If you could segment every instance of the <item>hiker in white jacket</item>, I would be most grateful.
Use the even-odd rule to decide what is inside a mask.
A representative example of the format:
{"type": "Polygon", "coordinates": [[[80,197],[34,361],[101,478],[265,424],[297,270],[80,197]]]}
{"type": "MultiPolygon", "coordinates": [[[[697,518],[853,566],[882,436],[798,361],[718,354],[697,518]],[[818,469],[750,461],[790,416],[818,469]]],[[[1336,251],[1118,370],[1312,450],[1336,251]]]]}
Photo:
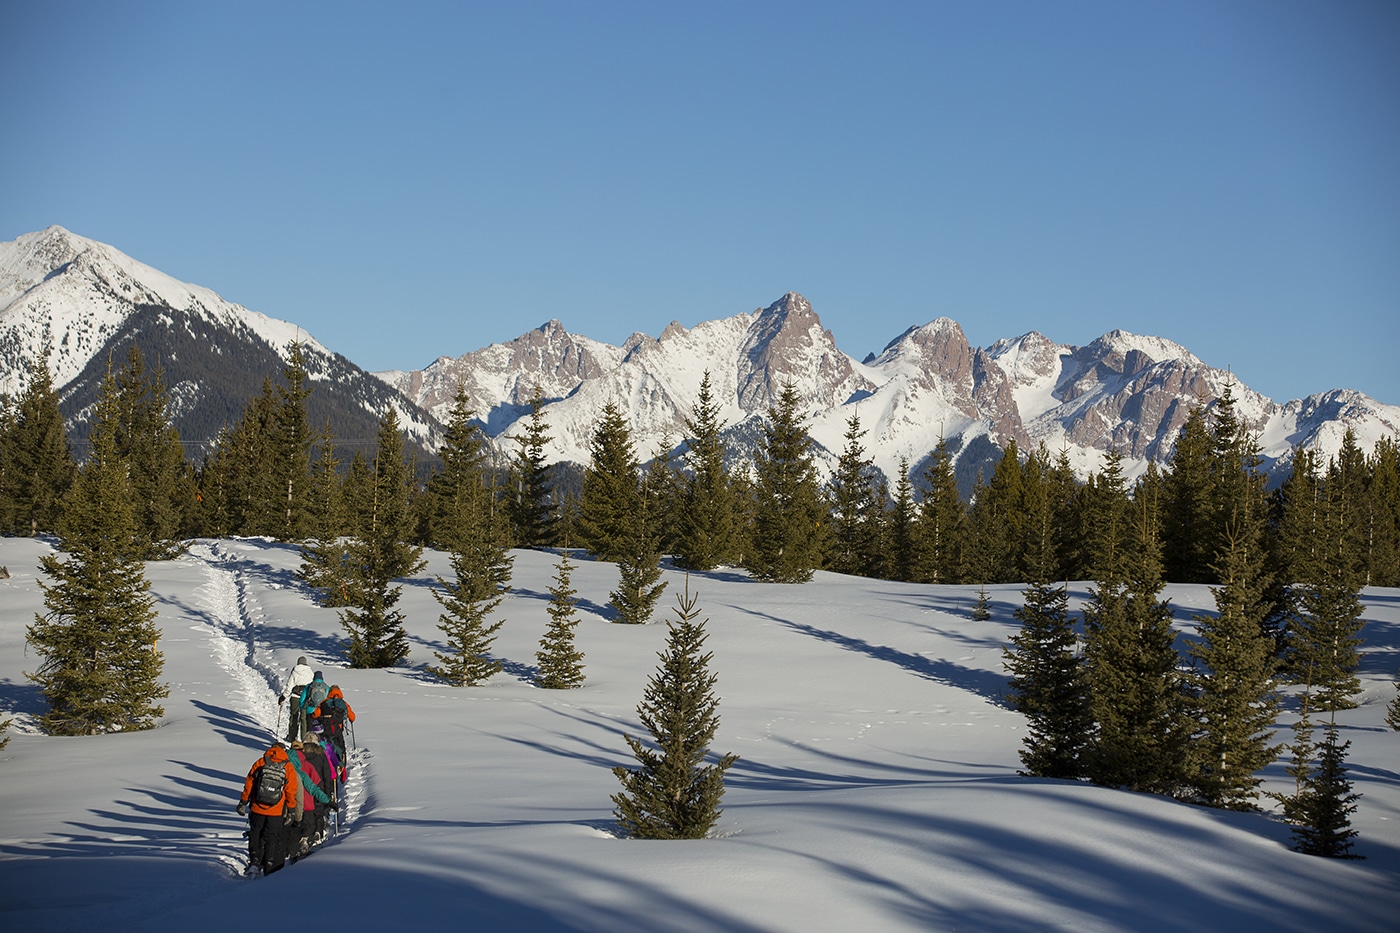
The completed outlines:
{"type": "MultiPolygon", "coordinates": [[[[299,697],[303,687],[313,681],[314,673],[305,656],[300,656],[288,675],[286,685],[279,699],[279,705],[284,704],[289,697],[299,697]]],[[[289,722],[287,740],[288,744],[296,740],[303,726],[303,718],[299,702],[293,704],[293,708],[289,711],[289,722]]]]}

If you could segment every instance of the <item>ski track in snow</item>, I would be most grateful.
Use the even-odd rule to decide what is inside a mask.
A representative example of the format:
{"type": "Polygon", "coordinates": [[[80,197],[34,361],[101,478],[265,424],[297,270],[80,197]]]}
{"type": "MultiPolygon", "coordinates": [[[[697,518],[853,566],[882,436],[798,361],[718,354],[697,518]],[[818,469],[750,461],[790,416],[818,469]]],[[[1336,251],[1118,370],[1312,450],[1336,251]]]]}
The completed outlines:
{"type": "MultiPolygon", "coordinates": [[[[198,592],[214,631],[215,659],[239,684],[238,707],[272,736],[281,737],[286,726],[278,701],[281,672],[261,659],[271,654],[258,640],[258,627],[265,615],[248,585],[246,570],[239,566],[240,557],[229,552],[223,542],[198,542],[189,548],[186,555],[201,562],[208,581],[198,592]]],[[[352,831],[369,797],[368,778],[369,764],[374,755],[365,747],[348,748],[347,779],[343,790],[344,806],[336,818],[336,830],[321,846],[334,844],[339,838],[352,831]]],[[[242,875],[249,861],[242,835],[228,842],[229,853],[220,852],[218,858],[234,875],[242,875]]]]}

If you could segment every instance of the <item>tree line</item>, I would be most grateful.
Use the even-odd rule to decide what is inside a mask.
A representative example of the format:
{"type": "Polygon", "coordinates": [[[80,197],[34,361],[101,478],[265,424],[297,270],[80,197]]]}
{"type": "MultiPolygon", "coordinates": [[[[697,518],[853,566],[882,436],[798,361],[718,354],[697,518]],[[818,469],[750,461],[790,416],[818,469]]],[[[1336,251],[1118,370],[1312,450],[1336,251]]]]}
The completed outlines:
{"type": "MultiPolygon", "coordinates": [[[[1297,813],[1326,756],[1339,749],[1332,717],[1357,693],[1362,585],[1400,586],[1400,447],[1389,437],[1364,454],[1351,430],[1327,464],[1300,448],[1284,483],[1270,491],[1255,439],[1235,413],[1231,387],[1190,413],[1168,462],[1127,483],[1116,451],[1084,482],[1077,481],[1066,454],[1008,446],[989,477],[978,477],[969,500],[959,497],[952,455],[940,441],[917,482],[903,460],[891,490],[866,453],[859,418],[850,417],[841,455],[829,479],[820,481],[795,386],[786,385],[769,411],[751,461],[727,467],[720,408],[705,374],[678,446],[667,439],[643,461],[623,410],[608,403],[596,427],[577,494],[557,480],[544,452],[551,438],[538,389],[505,466],[493,463],[465,390],[458,390],[434,468],[410,461],[394,409],[381,416],[375,447],[345,459],[328,426],[316,430],[305,415],[311,387],[295,342],[278,381],[270,377],[197,464],[184,456],[160,368],[149,372],[134,345],[123,368],[110,367],[92,414],[92,449],[84,465],[75,464],[48,372],[34,365],[24,393],[0,404],[0,532],[58,535],[62,555],[45,561],[47,614],[28,633],[44,662],[34,676],[52,702],[47,727],[65,733],[141,727],[160,715],[159,656],[140,562],[174,557],[190,537],[264,536],[301,545],[303,578],[340,616],[352,666],[393,667],[409,653],[396,582],[421,570],[425,546],[448,553],[452,577],[436,579],[447,646],[429,669],[450,684],[476,684],[501,668],[488,652],[500,622],[491,617],[509,588],[512,548],[579,547],[619,568],[611,605],[617,623],[646,623],[662,591],[662,554],[687,571],[741,565],[758,580],[801,584],[817,570],[934,584],[1026,582],[1021,631],[1007,648],[1012,700],[1031,720],[1023,760],[1029,774],[1080,778],[1237,808],[1254,807],[1260,770],[1280,752],[1269,742],[1281,679],[1302,685],[1301,722],[1293,745],[1297,813]],[[1198,619],[1199,635],[1181,664],[1161,588],[1169,581],[1211,584],[1219,613],[1198,619]],[[1066,606],[1069,579],[1094,581],[1080,633],[1066,606]],[[96,676],[99,667],[119,672],[145,700],[122,700],[96,676]],[[1312,743],[1315,718],[1328,717],[1325,741],[1312,743]],[[118,614],[129,636],[110,638],[118,614]]],[[[572,648],[568,557],[556,567],[551,631],[540,644],[544,686],[575,686],[582,681],[581,657],[572,648]]]]}

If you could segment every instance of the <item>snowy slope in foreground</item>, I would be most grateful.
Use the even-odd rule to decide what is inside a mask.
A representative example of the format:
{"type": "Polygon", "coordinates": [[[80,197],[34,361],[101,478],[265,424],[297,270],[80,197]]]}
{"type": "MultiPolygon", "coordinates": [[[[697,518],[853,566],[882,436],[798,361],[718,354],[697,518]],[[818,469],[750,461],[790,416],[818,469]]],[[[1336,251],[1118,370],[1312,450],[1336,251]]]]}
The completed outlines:
{"type": "MultiPolygon", "coordinates": [[[[441,644],[427,573],[405,588],[414,669],[357,672],[332,668],[340,632],[333,612],[314,607],[294,581],[295,549],[244,540],[196,543],[186,558],[149,567],[159,606],[171,694],[163,727],[143,734],[70,739],[18,733],[0,758],[0,923],[8,929],[252,929],[256,924],[324,921],[337,929],[396,929],[435,922],[468,929],[591,931],[1032,930],[1392,930],[1400,905],[1400,738],[1382,726],[1400,645],[1400,591],[1368,591],[1364,705],[1342,716],[1361,807],[1354,818],[1366,862],[1323,861],[1289,851],[1287,829],[1269,816],[1218,812],[1142,795],[1015,775],[1023,719],[1001,706],[1001,646],[1012,632],[1016,588],[996,588],[993,621],[969,622],[972,591],[819,575],[809,586],[756,585],[737,572],[691,577],[709,628],[723,717],[714,750],[740,753],[714,840],[649,843],[612,837],[610,796],[619,786],[608,767],[630,762],[621,733],[639,731],[634,710],[665,639],[665,626],[616,627],[599,615],[617,578],[612,564],[583,563],[575,573],[588,682],[581,691],[540,691],[526,680],[543,627],[554,556],[520,551],[497,652],[508,668],[483,687],[440,687],[417,670],[441,644]],[[283,673],[302,652],[342,685],[359,713],[350,831],[308,860],[262,881],[241,880],[243,822],[232,812],[243,775],[266,741],[278,711],[267,677],[283,673]]],[[[45,544],[0,538],[0,561],[14,576],[0,582],[0,707],[18,711],[27,730],[42,700],[21,674],[37,662],[23,651],[23,628],[42,606],[34,569],[45,544]]],[[[1169,589],[1181,620],[1210,604],[1204,586],[1169,589]]],[[[683,580],[669,572],[668,607],[683,580]]],[[[1272,768],[1268,784],[1282,787],[1282,768],[1272,768]]],[[[438,554],[428,572],[448,571],[438,554]]]]}

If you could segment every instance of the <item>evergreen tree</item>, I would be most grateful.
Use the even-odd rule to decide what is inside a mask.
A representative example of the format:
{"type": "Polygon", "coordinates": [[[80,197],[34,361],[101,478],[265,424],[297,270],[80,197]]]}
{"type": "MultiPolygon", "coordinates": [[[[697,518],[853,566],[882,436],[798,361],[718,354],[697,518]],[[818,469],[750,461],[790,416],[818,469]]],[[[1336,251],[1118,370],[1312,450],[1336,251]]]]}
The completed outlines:
{"type": "Polygon", "coordinates": [[[1193,744],[1192,780],[1202,801],[1211,806],[1243,810],[1256,810],[1258,773],[1277,758],[1278,746],[1269,745],[1279,704],[1274,685],[1273,639],[1263,630],[1265,584],[1260,525],[1245,514],[1234,525],[1225,550],[1214,570],[1222,585],[1212,588],[1218,616],[1196,616],[1201,640],[1191,646],[1190,654],[1205,666],[1195,677],[1198,732],[1193,744]]]}
{"type": "Polygon", "coordinates": [[[719,417],[720,407],[711,392],[709,372],[705,371],[698,397],[685,424],[687,432],[685,462],[688,471],[683,488],[684,507],[679,517],[675,550],[678,565],[688,570],[707,571],[735,559],[738,551],[735,495],[724,466],[724,448],[721,435],[724,425],[719,417]]]}
{"type": "Polygon", "coordinates": [[[968,541],[964,553],[963,578],[969,582],[996,583],[1014,582],[1021,563],[1021,552],[1025,542],[1023,496],[1023,479],[1018,447],[1012,439],[1001,457],[989,483],[977,482],[969,515],[968,541]]]}
{"type": "Polygon", "coordinates": [[[752,536],[746,555],[746,567],[757,580],[797,584],[810,580],[822,553],[824,512],[810,448],[811,441],[799,412],[800,399],[793,383],[783,387],[775,406],[768,410],[768,419],[755,456],[754,466],[756,474],[752,536]]]}
{"type": "Polygon", "coordinates": [[[644,624],[650,620],[656,602],[667,584],[658,582],[661,576],[660,553],[653,524],[648,514],[649,498],[644,495],[641,501],[641,510],[630,517],[623,531],[624,539],[623,552],[617,561],[619,576],[618,589],[610,593],[610,604],[616,611],[615,621],[624,624],[644,624]]]}
{"type": "Polygon", "coordinates": [[[439,588],[433,594],[445,611],[439,617],[439,627],[446,636],[450,654],[434,653],[441,664],[428,667],[431,673],[456,686],[476,685],[502,669],[503,663],[487,655],[504,620],[487,621],[509,591],[513,562],[507,551],[505,519],[492,508],[489,491],[478,477],[459,489],[453,503],[455,514],[448,517],[449,543],[454,580],[450,582],[438,577],[439,588]]]}
{"type": "Polygon", "coordinates": [[[585,679],[582,662],[584,655],[575,648],[575,632],[578,622],[576,611],[576,593],[571,584],[571,574],[573,567],[566,552],[555,565],[555,583],[549,589],[551,599],[547,609],[550,621],[536,654],[538,669],[535,681],[538,686],[550,689],[570,689],[580,687],[585,679]]]}
{"type": "Polygon", "coordinates": [[[1181,429],[1172,452],[1164,490],[1163,557],[1165,574],[1170,581],[1190,583],[1212,582],[1210,567],[1215,558],[1216,501],[1212,486],[1212,464],[1214,445],[1204,408],[1199,406],[1192,409],[1181,429]]]}
{"type": "Polygon", "coordinates": [[[917,549],[915,537],[917,526],[917,515],[913,495],[913,488],[909,473],[909,462],[907,457],[901,457],[894,493],[887,517],[888,536],[887,549],[889,578],[900,581],[913,581],[917,558],[917,549]]]}
{"type": "Polygon", "coordinates": [[[1400,447],[1395,438],[1388,437],[1377,440],[1368,464],[1369,480],[1366,493],[1367,507],[1365,540],[1369,585],[1393,587],[1400,586],[1400,447]]]}
{"type": "Polygon", "coordinates": [[[307,584],[320,592],[320,604],[327,607],[338,607],[348,604],[348,586],[345,537],[349,531],[343,505],[339,465],[329,421],[317,437],[314,447],[316,454],[312,470],[312,481],[309,499],[307,535],[301,549],[302,560],[298,575],[307,584]]]}
{"type": "Polygon", "coordinates": [[[184,550],[178,539],[183,522],[183,511],[190,494],[185,485],[185,458],[178,432],[170,422],[168,412],[169,403],[162,370],[159,366],[148,376],[138,345],[133,343],[128,350],[127,365],[116,375],[118,420],[115,437],[118,456],[130,464],[136,522],[145,540],[142,557],[149,560],[170,559],[184,550]]]}
{"type": "Polygon", "coordinates": [[[40,581],[48,611],[26,629],[26,639],[43,660],[36,672],[26,675],[42,689],[51,707],[42,722],[53,735],[88,735],[111,731],[152,728],[165,711],[155,703],[170,691],[159,682],[164,660],[156,645],[160,634],[142,560],[144,538],[137,528],[129,464],[117,454],[118,390],[110,370],[103,382],[94,419],[89,457],[64,499],[58,530],[60,550],[68,559],[46,554],[40,562],[49,582],[40,581]]]}
{"type": "Polygon", "coordinates": [[[1352,698],[1361,691],[1357,672],[1360,662],[1361,631],[1364,623],[1359,595],[1361,585],[1351,531],[1347,523],[1346,486],[1329,478],[1322,486],[1313,524],[1313,543],[1296,569],[1299,581],[1295,595],[1298,612],[1291,620],[1286,662],[1295,681],[1306,681],[1315,691],[1315,701],[1322,710],[1348,709],[1357,705],[1352,698]]]}
{"type": "Polygon", "coordinates": [[[306,535],[310,522],[310,512],[312,431],[307,416],[306,401],[312,391],[305,365],[304,345],[297,340],[287,344],[287,361],[283,371],[283,383],[277,387],[277,403],[268,424],[268,461],[272,471],[269,492],[275,499],[276,538],[283,541],[299,541],[306,535]]]}
{"type": "Polygon", "coordinates": [[[966,512],[958,492],[956,478],[945,440],[940,438],[924,477],[927,488],[920,509],[915,538],[917,547],[916,580],[924,583],[949,584],[961,582],[960,568],[963,562],[963,549],[966,538],[966,512]]]}
{"type": "Polygon", "coordinates": [[[13,722],[13,718],[8,718],[0,722],[0,752],[6,748],[11,737],[7,734],[9,729],[13,722]]]}
{"type": "Polygon", "coordinates": [[[545,459],[545,449],[551,438],[548,425],[543,414],[544,400],[542,388],[537,384],[530,399],[531,416],[522,433],[512,438],[518,445],[510,473],[511,488],[508,505],[515,543],[520,547],[537,549],[549,546],[555,541],[555,517],[551,500],[551,470],[545,459]]]}
{"type": "Polygon", "coordinates": [[[1390,728],[1395,731],[1400,732],[1400,681],[1396,681],[1395,685],[1397,693],[1391,700],[1387,707],[1385,721],[1390,728]]]}
{"type": "Polygon", "coordinates": [[[0,532],[31,536],[55,530],[59,519],[60,503],[74,481],[76,469],[62,416],[58,406],[58,395],[45,362],[31,362],[25,387],[18,397],[4,407],[7,412],[0,438],[0,532]]]}
{"type": "Polygon", "coordinates": [[[1010,674],[1010,697],[1013,707],[1028,717],[1028,731],[1019,754],[1028,775],[1072,779],[1084,775],[1083,758],[1093,725],[1083,667],[1078,654],[1078,640],[1067,609],[1068,595],[1066,588],[1038,580],[1023,591],[1024,605],[1013,614],[1023,624],[1019,632],[1011,638],[1011,647],[1004,649],[1005,666],[1010,674]]]}
{"type": "Polygon", "coordinates": [[[684,504],[681,477],[676,468],[672,452],[672,439],[668,434],[662,440],[641,478],[642,493],[649,534],[654,541],[659,555],[674,553],[679,538],[678,527],[681,521],[684,504]]]}
{"type": "Polygon", "coordinates": [[[437,453],[443,468],[432,475],[418,504],[420,516],[419,540],[441,549],[450,549],[463,535],[457,523],[464,518],[472,523],[478,520],[473,510],[464,511],[462,505],[468,498],[486,508],[486,503],[478,497],[485,490],[486,455],[481,430],[472,420],[474,415],[464,384],[459,384],[448,418],[444,441],[437,453]]]}
{"type": "MultiPolygon", "coordinates": [[[[1132,524],[1119,542],[1104,536],[1098,543],[1099,565],[1105,569],[1085,608],[1087,681],[1096,729],[1094,744],[1088,756],[1088,775],[1096,783],[1155,793],[1176,793],[1185,778],[1189,732],[1182,679],[1178,671],[1170,604],[1157,599],[1163,585],[1157,531],[1146,508],[1136,504],[1132,524]]],[[[1121,480],[1110,479],[1107,486],[1121,485],[1121,480]]]]}
{"type": "Polygon", "coordinates": [[[1334,858],[1359,858],[1352,851],[1352,841],[1358,833],[1350,825],[1350,814],[1354,812],[1360,795],[1352,792],[1352,783],[1347,776],[1345,760],[1350,741],[1339,743],[1336,725],[1334,721],[1328,725],[1326,737],[1319,749],[1318,761],[1304,783],[1303,791],[1293,808],[1293,814],[1297,822],[1293,828],[1294,848],[1301,853],[1334,858]]]}
{"type": "Polygon", "coordinates": [[[634,450],[631,432],[621,411],[611,400],[606,405],[590,446],[590,464],[585,471],[577,527],[580,544],[598,559],[612,561],[623,560],[632,537],[630,522],[641,509],[642,494],[638,473],[639,466],[634,450]]]}
{"type": "Polygon", "coordinates": [[[391,581],[414,574],[424,566],[420,548],[407,544],[411,530],[409,499],[410,472],[404,458],[404,442],[396,411],[391,406],[381,418],[376,455],[363,500],[358,532],[347,548],[350,579],[348,590],[350,604],[340,612],[340,622],[349,635],[345,654],[353,668],[374,668],[395,666],[408,656],[408,642],[401,613],[395,607],[402,590],[391,581]]]}
{"type": "Polygon", "coordinates": [[[624,788],[612,797],[620,830],[630,837],[650,839],[702,839],[720,818],[725,774],[739,757],[728,753],[708,766],[703,764],[719,724],[718,701],[713,692],[717,678],[709,669],[712,652],[701,652],[708,635],[696,609],[697,595],[690,595],[687,577],[684,595],[678,597],[677,620],[668,623],[667,649],[657,655],[662,663],[650,679],[637,711],[641,722],[651,735],[650,744],[631,736],[624,737],[640,766],[634,769],[619,766],[612,769],[624,788]]]}
{"type": "Polygon", "coordinates": [[[973,621],[987,621],[991,618],[989,598],[984,585],[979,587],[978,598],[972,609],[970,616],[973,621]]]}
{"type": "Polygon", "coordinates": [[[858,415],[853,414],[847,421],[846,444],[828,485],[828,496],[830,520],[825,567],[833,572],[855,575],[872,576],[879,559],[876,496],[872,477],[873,463],[867,458],[860,438],[867,432],[861,431],[858,415]]]}

